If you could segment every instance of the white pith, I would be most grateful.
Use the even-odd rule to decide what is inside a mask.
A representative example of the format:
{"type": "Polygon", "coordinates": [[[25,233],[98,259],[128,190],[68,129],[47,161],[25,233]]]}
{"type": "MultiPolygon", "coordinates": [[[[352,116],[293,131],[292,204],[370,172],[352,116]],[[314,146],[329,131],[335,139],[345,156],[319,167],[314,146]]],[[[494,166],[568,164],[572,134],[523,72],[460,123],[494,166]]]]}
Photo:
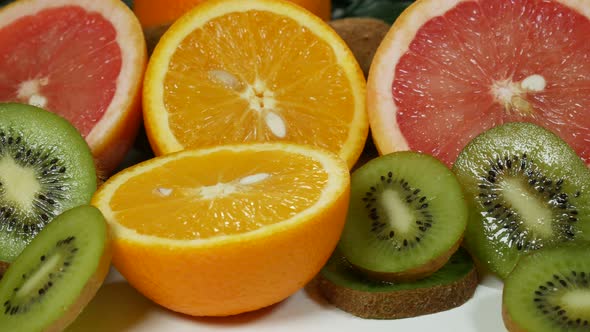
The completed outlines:
{"type": "Polygon", "coordinates": [[[17,92],[17,98],[24,102],[37,107],[44,108],[47,103],[47,98],[41,94],[40,89],[41,86],[46,86],[49,82],[48,76],[41,78],[34,78],[27,81],[21,83],[17,92]]]}
{"type": "Polygon", "coordinates": [[[529,230],[538,237],[545,238],[550,238],[553,236],[552,221],[554,219],[550,209],[541,202],[538,198],[531,194],[524,183],[520,179],[516,178],[507,177],[500,180],[500,186],[502,194],[507,202],[511,202],[511,208],[520,215],[527,230],[529,230]]]}
{"type": "MultiPolygon", "coordinates": [[[[419,29],[427,22],[435,17],[441,16],[461,3],[475,0],[423,0],[415,2],[398,18],[384,38],[374,57],[368,79],[367,90],[373,92],[368,94],[367,107],[371,129],[373,133],[377,133],[381,139],[374,141],[381,154],[404,150],[409,150],[409,144],[401,132],[397,120],[397,106],[394,102],[392,88],[395,78],[395,69],[402,56],[407,52],[419,29]]],[[[555,1],[571,8],[590,19],[590,7],[587,0],[555,0],[555,1]]],[[[530,91],[540,88],[543,84],[538,78],[532,78],[533,82],[525,82],[524,86],[530,91]]],[[[526,107],[525,98],[515,98],[515,103],[526,107]]]]}
{"type": "Polygon", "coordinates": [[[18,298],[26,298],[36,293],[39,289],[43,288],[45,281],[46,283],[47,276],[51,271],[56,270],[58,266],[63,260],[62,254],[59,252],[55,252],[41,264],[39,269],[34,271],[32,275],[28,277],[26,281],[21,288],[17,291],[16,296],[18,298]]]}
{"type": "Polygon", "coordinates": [[[562,306],[576,312],[590,312],[590,289],[573,289],[565,292],[563,294],[560,298],[560,302],[562,303],[562,306]]]}
{"type": "Polygon", "coordinates": [[[0,160],[0,181],[2,184],[3,197],[8,201],[13,203],[18,206],[24,211],[31,211],[35,197],[41,189],[41,185],[38,180],[35,168],[18,165],[12,157],[8,155],[4,155],[0,160]]]}
{"type": "Polygon", "coordinates": [[[394,230],[396,234],[405,234],[411,231],[411,226],[415,219],[412,209],[405,203],[403,197],[395,190],[391,189],[387,189],[382,192],[382,197],[380,198],[381,206],[385,212],[390,227],[394,230]]]}
{"type": "MultiPolygon", "coordinates": [[[[32,16],[43,10],[66,6],[75,6],[84,8],[87,12],[96,12],[100,14],[112,24],[117,32],[116,41],[121,51],[121,69],[116,82],[116,90],[112,100],[102,117],[87,136],[86,140],[91,148],[95,150],[104,138],[110,136],[110,132],[114,129],[114,125],[119,122],[121,118],[126,116],[127,112],[123,112],[131,102],[131,97],[138,92],[139,82],[129,78],[141,78],[143,69],[136,65],[144,56],[145,50],[136,48],[136,45],[144,45],[143,36],[140,25],[131,11],[122,3],[117,3],[110,1],[82,0],[20,0],[9,5],[0,12],[0,29],[25,16],[32,16]],[[121,6],[120,10],[115,10],[114,6],[121,6]]],[[[27,102],[38,106],[42,106],[48,102],[43,95],[33,93],[29,95],[27,102]]],[[[43,86],[44,80],[51,79],[45,77],[41,78],[31,77],[31,80],[43,86]]],[[[24,85],[32,83],[21,82],[21,90],[24,85]]]]}

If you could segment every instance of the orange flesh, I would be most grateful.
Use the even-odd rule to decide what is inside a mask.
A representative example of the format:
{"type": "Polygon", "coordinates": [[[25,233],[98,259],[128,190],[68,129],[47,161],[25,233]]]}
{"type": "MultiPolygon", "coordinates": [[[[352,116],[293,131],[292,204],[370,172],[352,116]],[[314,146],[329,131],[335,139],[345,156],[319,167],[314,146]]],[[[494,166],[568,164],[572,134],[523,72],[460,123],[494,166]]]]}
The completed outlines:
{"type": "Polygon", "coordinates": [[[499,124],[512,121],[528,121],[547,127],[568,142],[587,163],[590,159],[590,62],[590,20],[572,9],[553,1],[515,0],[511,1],[481,0],[463,2],[440,17],[435,17],[422,26],[411,43],[409,51],[403,55],[397,65],[392,90],[395,103],[398,108],[396,116],[401,131],[411,149],[430,153],[450,165],[467,142],[483,131],[499,124]],[[541,75],[547,84],[542,91],[527,91],[515,92],[515,86],[531,75],[541,75]]]}
{"type": "Polygon", "coordinates": [[[204,157],[192,156],[169,161],[164,165],[144,172],[139,176],[131,178],[117,189],[110,201],[110,207],[114,212],[119,223],[142,234],[181,240],[204,239],[222,235],[228,235],[245,233],[294,216],[317,202],[327,182],[327,175],[319,163],[303,156],[285,152],[268,151],[240,153],[223,151],[219,151],[204,157]]]}
{"type": "Polygon", "coordinates": [[[267,12],[252,10],[215,18],[189,35],[180,45],[172,58],[164,84],[165,93],[164,100],[169,116],[170,127],[177,140],[186,148],[234,143],[269,141],[291,141],[318,146],[333,151],[338,151],[347,139],[353,112],[342,112],[355,109],[352,87],[343,70],[336,65],[335,55],[331,47],[291,18],[267,12]],[[277,114],[286,126],[285,135],[276,134],[266,120],[269,113],[277,114]],[[238,83],[232,87],[210,78],[220,72],[230,74],[238,83]],[[250,92],[250,98],[241,97],[250,92]],[[244,34],[254,30],[255,34],[244,34]]]}

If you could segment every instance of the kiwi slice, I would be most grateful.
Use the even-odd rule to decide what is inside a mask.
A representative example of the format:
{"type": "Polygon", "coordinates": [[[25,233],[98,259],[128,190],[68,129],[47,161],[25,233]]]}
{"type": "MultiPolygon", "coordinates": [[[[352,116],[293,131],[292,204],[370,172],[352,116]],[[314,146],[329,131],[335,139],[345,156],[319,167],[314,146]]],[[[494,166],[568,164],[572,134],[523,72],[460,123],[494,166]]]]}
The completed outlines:
{"type": "Polygon", "coordinates": [[[83,204],[88,204],[97,186],[96,173],[92,155],[87,143],[79,133],[68,121],[57,115],[36,107],[22,104],[0,104],[0,262],[11,263],[24,248],[55,216],[72,207],[83,204]]]}
{"type": "Polygon", "coordinates": [[[356,316],[373,319],[395,319],[412,317],[444,311],[460,306],[472,297],[478,284],[476,269],[468,253],[463,249],[459,249],[442,268],[425,278],[417,281],[402,283],[394,283],[371,280],[351,266],[340,252],[336,251],[321,271],[318,277],[318,289],[323,296],[337,307],[356,316]]]}
{"type": "Polygon", "coordinates": [[[442,267],[459,247],[466,226],[467,216],[466,206],[459,183],[453,173],[443,164],[432,156],[415,152],[406,151],[393,153],[376,158],[354,171],[351,177],[351,196],[347,220],[338,247],[350,263],[375,279],[394,281],[412,280],[422,278],[442,267]]]}
{"type": "Polygon", "coordinates": [[[590,172],[585,164],[565,142],[548,130],[530,123],[513,122],[492,128],[473,139],[458,156],[453,168],[463,186],[470,209],[470,215],[465,237],[465,245],[481,268],[496,274],[502,279],[506,277],[523,254],[543,247],[554,246],[563,242],[587,238],[590,231],[590,172]]]}
{"type": "Polygon", "coordinates": [[[97,208],[87,205],[82,205],[66,211],[57,217],[41,231],[10,266],[0,284],[0,326],[7,331],[60,331],[74,320],[94,295],[104,280],[109,270],[111,256],[110,245],[107,226],[102,214],[97,208]]]}
{"type": "Polygon", "coordinates": [[[514,269],[505,280],[503,292],[503,308],[502,312],[505,325],[509,331],[559,332],[564,331],[590,331],[590,261],[587,256],[590,251],[590,243],[568,243],[561,246],[541,249],[528,254],[521,258],[514,269]]]}

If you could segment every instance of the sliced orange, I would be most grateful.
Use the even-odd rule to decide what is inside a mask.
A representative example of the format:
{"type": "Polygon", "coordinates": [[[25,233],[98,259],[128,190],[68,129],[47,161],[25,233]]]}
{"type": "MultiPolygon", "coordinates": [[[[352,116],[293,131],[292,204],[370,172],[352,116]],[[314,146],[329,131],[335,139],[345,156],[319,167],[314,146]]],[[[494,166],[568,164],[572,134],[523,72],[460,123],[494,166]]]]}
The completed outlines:
{"type": "Polygon", "coordinates": [[[362,151],[368,132],[368,122],[365,109],[365,80],[358,64],[343,40],[322,20],[290,2],[278,0],[209,0],[197,6],[174,23],[161,39],[150,59],[144,84],[143,99],[145,125],[152,148],[159,155],[187,149],[248,142],[284,141],[316,146],[338,153],[351,168],[362,151]]]}
{"type": "Polygon", "coordinates": [[[102,211],[113,232],[113,263],[131,284],[147,297],[169,309],[194,316],[223,316],[254,310],[283,300],[301,288],[319,271],[335,247],[343,227],[349,199],[349,172],[346,164],[333,153],[315,148],[282,143],[236,145],[184,151],[155,158],[127,169],[108,180],[95,195],[92,202],[102,211]]]}

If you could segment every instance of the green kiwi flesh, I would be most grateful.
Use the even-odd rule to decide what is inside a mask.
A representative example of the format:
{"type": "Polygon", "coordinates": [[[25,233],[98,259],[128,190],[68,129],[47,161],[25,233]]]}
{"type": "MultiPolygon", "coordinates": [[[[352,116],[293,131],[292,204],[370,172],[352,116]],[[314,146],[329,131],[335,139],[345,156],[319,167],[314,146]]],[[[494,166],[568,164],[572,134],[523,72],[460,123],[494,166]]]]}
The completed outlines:
{"type": "Polygon", "coordinates": [[[340,252],[336,251],[323,268],[317,278],[319,292],[330,302],[342,310],[359,317],[373,319],[395,319],[412,317],[444,311],[460,306],[472,297],[478,284],[476,269],[468,253],[463,249],[459,249],[442,268],[425,278],[417,281],[401,283],[392,283],[370,279],[350,265],[340,252]]]}
{"type": "Polygon", "coordinates": [[[4,331],[60,331],[73,321],[95,294],[107,275],[110,264],[110,244],[107,226],[102,214],[97,208],[87,205],[82,205],[66,211],[57,217],[41,231],[10,266],[0,283],[0,325],[4,331]]]}
{"type": "Polygon", "coordinates": [[[509,331],[559,332],[564,331],[590,331],[590,261],[588,257],[590,250],[590,243],[569,243],[562,246],[540,249],[522,257],[514,269],[505,280],[503,292],[503,317],[505,325],[509,331]]]}
{"type": "Polygon", "coordinates": [[[97,186],[96,172],[92,155],[87,143],[75,128],[66,120],[59,116],[34,106],[4,103],[0,105],[0,261],[11,263],[24,248],[55,216],[72,207],[83,204],[88,204],[97,186]]]}
{"type": "Polygon", "coordinates": [[[590,172],[585,164],[567,144],[552,132],[534,124],[516,122],[502,125],[491,129],[474,138],[463,150],[454,164],[453,168],[463,186],[470,212],[464,243],[482,270],[488,270],[503,279],[508,275],[523,254],[543,247],[554,246],[567,241],[588,239],[590,232],[590,172]]]}
{"type": "Polygon", "coordinates": [[[351,264],[368,275],[378,280],[399,281],[413,280],[425,277],[443,266],[459,246],[467,223],[467,210],[459,183],[454,175],[446,166],[430,155],[407,151],[393,153],[375,158],[353,172],[351,179],[351,196],[347,219],[338,247],[351,264]]]}

